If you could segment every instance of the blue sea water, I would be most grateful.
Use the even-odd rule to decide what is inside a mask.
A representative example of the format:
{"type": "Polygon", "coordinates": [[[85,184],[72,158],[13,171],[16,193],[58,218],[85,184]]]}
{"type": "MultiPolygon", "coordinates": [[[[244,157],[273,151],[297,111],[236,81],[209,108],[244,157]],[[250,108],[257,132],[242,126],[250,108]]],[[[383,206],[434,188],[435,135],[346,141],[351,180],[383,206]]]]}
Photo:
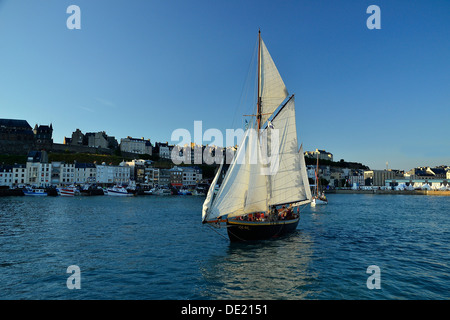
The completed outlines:
{"type": "Polygon", "coordinates": [[[204,198],[191,196],[158,197],[146,196],[127,198],[101,196],[64,198],[60,197],[0,197],[0,299],[128,299],[173,300],[274,299],[279,300],[320,299],[450,299],[450,197],[398,195],[329,194],[329,205],[313,208],[306,206],[301,212],[301,219],[296,232],[284,238],[253,243],[229,243],[225,229],[217,230],[201,224],[201,208],[204,198]],[[71,264],[80,267],[80,289],[68,289],[67,281],[71,274],[66,271],[71,264]],[[379,268],[380,289],[369,289],[367,283],[372,274],[367,272],[368,267],[374,265],[379,268]]]}

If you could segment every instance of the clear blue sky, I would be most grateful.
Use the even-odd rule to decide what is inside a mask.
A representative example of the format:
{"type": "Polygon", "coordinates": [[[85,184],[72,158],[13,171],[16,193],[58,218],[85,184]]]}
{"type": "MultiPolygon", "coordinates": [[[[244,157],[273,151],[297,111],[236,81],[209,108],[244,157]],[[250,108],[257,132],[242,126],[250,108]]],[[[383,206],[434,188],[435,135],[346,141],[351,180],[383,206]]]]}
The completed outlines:
{"type": "Polygon", "coordinates": [[[242,126],[242,116],[251,108],[253,93],[248,93],[248,74],[255,71],[251,64],[259,28],[290,93],[296,93],[298,135],[305,150],[324,149],[334,154],[335,160],[359,161],[375,169],[383,169],[388,161],[390,168],[407,170],[420,165],[450,165],[450,0],[421,1],[393,0],[305,0],[301,1],[227,0],[184,1],[119,0],[115,1],[97,0],[0,0],[0,118],[26,119],[31,125],[53,123],[54,141],[60,143],[78,127],[84,132],[103,131],[119,139],[128,136],[149,138],[153,141],[169,141],[173,130],[184,127],[193,133],[194,120],[203,120],[203,130],[210,128],[238,128],[242,126]],[[73,3],[81,8],[81,30],[68,30],[66,8],[73,3]],[[381,8],[381,30],[368,30],[366,8],[373,3],[381,8]]]}

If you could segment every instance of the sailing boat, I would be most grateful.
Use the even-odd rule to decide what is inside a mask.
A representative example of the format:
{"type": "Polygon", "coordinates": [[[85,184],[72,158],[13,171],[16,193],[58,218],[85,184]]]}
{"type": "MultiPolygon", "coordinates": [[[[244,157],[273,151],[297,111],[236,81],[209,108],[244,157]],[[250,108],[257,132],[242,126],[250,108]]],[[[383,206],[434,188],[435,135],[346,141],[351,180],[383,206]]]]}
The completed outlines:
{"type": "Polygon", "coordinates": [[[317,161],[315,173],[315,186],[314,195],[311,202],[311,206],[315,207],[317,205],[324,205],[328,204],[328,201],[324,193],[320,189],[319,170],[319,154],[317,154],[317,161]]]}
{"type": "Polygon", "coordinates": [[[252,123],[247,128],[237,151],[220,185],[219,191],[215,195],[214,191],[224,167],[222,162],[210,187],[203,206],[202,217],[203,222],[218,227],[225,223],[230,241],[260,240],[274,238],[295,231],[299,222],[299,207],[311,203],[311,195],[303,152],[298,153],[297,132],[296,127],[294,95],[289,95],[282,79],[259,33],[258,38],[258,94],[256,110],[252,123]],[[266,160],[270,152],[270,161],[266,160]]]}

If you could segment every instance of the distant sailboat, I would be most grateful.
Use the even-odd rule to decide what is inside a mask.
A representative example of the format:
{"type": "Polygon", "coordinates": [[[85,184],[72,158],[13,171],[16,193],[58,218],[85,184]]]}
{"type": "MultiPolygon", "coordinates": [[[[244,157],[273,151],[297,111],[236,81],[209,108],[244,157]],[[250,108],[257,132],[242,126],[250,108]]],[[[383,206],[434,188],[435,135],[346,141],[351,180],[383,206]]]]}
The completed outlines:
{"type": "Polygon", "coordinates": [[[323,192],[320,187],[319,170],[319,157],[317,153],[317,161],[315,173],[315,184],[314,195],[311,202],[311,206],[321,205],[325,205],[328,204],[328,200],[323,192]]]}
{"type": "Polygon", "coordinates": [[[259,33],[258,38],[258,91],[257,108],[255,116],[256,121],[249,125],[233,160],[229,167],[216,195],[214,191],[224,168],[222,163],[211,185],[203,206],[202,221],[218,227],[222,223],[226,223],[228,236],[231,241],[259,240],[273,238],[295,231],[299,221],[298,207],[310,203],[311,195],[303,152],[299,154],[298,149],[295,113],[294,95],[289,96],[283,81],[259,33]],[[258,159],[266,155],[268,150],[275,161],[268,164],[261,161],[251,161],[256,154],[258,159]]]}

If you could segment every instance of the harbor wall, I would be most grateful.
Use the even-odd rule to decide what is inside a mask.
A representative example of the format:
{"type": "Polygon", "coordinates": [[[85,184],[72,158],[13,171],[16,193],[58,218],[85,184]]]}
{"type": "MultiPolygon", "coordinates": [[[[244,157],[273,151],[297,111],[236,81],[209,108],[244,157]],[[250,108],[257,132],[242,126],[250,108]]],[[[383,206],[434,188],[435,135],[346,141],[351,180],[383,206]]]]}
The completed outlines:
{"type": "Polygon", "coordinates": [[[393,195],[391,194],[400,195],[422,195],[443,196],[450,196],[450,191],[428,190],[360,190],[342,189],[338,189],[333,193],[340,194],[386,194],[393,195]]]}

